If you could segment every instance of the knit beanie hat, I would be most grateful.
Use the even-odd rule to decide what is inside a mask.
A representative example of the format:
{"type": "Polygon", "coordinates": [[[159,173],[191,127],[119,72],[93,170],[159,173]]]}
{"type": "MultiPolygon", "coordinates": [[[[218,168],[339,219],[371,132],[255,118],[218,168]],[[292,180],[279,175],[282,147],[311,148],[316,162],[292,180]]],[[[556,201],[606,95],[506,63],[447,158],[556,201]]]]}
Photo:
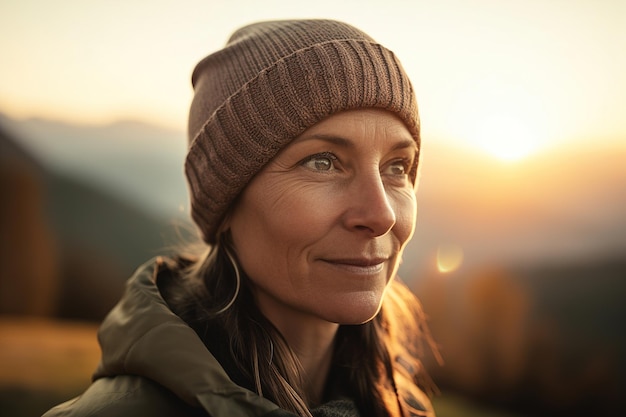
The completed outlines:
{"type": "MultiPolygon", "coordinates": [[[[232,35],[225,47],[200,61],[193,71],[192,80],[194,95],[190,110],[188,132],[190,143],[185,165],[190,194],[192,217],[199,227],[205,242],[215,244],[217,230],[232,203],[251,180],[278,152],[308,128],[332,114],[354,108],[379,108],[393,112],[403,121],[419,146],[419,120],[414,92],[407,75],[395,55],[363,32],[345,23],[329,20],[290,20],[257,23],[241,28],[232,35]]],[[[415,181],[417,163],[410,173],[415,181]]]]}

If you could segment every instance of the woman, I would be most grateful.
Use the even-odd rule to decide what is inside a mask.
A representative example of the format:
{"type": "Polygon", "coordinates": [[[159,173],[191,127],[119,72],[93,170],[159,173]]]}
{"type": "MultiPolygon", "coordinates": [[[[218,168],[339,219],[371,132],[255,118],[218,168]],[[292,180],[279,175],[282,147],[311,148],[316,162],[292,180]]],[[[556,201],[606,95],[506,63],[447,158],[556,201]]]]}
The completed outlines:
{"type": "Polygon", "coordinates": [[[192,79],[195,93],[189,116],[190,146],[185,167],[190,191],[192,215],[206,244],[203,254],[149,261],[128,281],[126,294],[101,325],[99,336],[103,356],[92,385],[83,395],[50,411],[47,416],[197,415],[202,416],[434,416],[429,400],[416,383],[423,377],[417,350],[425,338],[420,305],[395,276],[405,246],[414,232],[416,212],[415,192],[420,142],[417,107],[410,81],[394,54],[354,27],[330,20],[260,22],[238,30],[223,49],[205,58],[195,68],[192,79]]]}

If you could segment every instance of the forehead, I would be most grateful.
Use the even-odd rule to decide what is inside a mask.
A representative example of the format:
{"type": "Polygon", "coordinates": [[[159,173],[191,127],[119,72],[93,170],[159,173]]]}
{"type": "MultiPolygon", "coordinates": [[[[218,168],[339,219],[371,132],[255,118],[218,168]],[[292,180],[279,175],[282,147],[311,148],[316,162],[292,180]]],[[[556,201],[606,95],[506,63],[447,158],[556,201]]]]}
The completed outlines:
{"type": "Polygon", "coordinates": [[[392,143],[402,143],[404,147],[417,147],[416,141],[400,118],[390,112],[379,109],[355,109],[334,114],[310,127],[292,141],[296,143],[312,139],[326,140],[342,146],[351,147],[358,146],[361,142],[380,141],[392,143]]]}

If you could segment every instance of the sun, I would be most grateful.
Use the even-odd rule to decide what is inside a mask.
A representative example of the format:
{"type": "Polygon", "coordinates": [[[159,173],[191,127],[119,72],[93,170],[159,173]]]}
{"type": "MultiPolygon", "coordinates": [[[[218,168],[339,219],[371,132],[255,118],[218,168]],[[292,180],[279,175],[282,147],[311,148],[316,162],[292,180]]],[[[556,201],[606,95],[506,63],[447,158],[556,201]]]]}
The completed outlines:
{"type": "Polygon", "coordinates": [[[548,120],[539,96],[528,91],[515,83],[494,79],[486,79],[470,83],[463,89],[459,89],[455,101],[449,109],[450,132],[455,138],[471,148],[483,151],[503,161],[516,161],[535,153],[545,146],[548,138],[548,120]]]}
{"type": "Polygon", "coordinates": [[[468,140],[490,154],[504,161],[514,161],[519,160],[535,152],[540,146],[537,134],[528,123],[524,123],[521,118],[515,116],[501,111],[480,115],[475,118],[473,125],[467,126],[466,136],[468,140]]]}

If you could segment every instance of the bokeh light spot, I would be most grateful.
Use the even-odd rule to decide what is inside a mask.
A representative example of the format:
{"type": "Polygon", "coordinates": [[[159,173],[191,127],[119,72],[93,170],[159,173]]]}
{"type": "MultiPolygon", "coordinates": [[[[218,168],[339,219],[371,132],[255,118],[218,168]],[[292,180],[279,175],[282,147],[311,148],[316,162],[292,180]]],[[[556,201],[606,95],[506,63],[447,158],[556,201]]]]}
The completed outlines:
{"type": "Polygon", "coordinates": [[[437,265],[439,272],[443,273],[447,273],[452,272],[458,269],[461,265],[463,261],[464,255],[463,249],[460,246],[452,244],[440,244],[437,250],[437,265]]]}

